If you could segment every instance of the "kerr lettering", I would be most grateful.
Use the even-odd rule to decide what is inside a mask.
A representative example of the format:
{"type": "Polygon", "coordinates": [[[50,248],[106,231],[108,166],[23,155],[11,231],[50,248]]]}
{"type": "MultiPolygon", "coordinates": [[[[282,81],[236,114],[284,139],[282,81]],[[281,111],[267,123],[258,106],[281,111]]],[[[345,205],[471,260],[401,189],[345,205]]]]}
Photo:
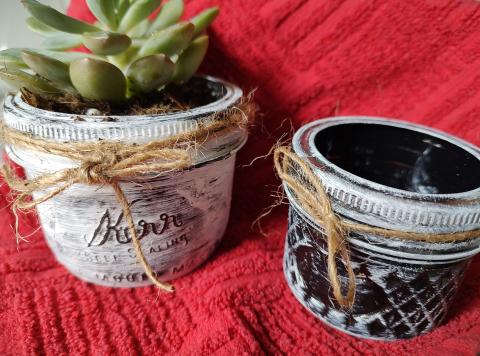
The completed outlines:
{"type": "MultiPolygon", "coordinates": [[[[130,235],[128,227],[123,220],[123,211],[116,219],[112,219],[111,212],[107,209],[103,215],[98,226],[91,237],[87,239],[88,247],[95,246],[100,246],[111,240],[121,244],[125,244],[130,243],[132,239],[130,235]]],[[[177,228],[182,226],[181,215],[170,215],[166,213],[159,214],[159,221],[153,222],[148,222],[143,219],[137,222],[136,230],[140,240],[149,234],[160,235],[173,228],[177,228]]]]}

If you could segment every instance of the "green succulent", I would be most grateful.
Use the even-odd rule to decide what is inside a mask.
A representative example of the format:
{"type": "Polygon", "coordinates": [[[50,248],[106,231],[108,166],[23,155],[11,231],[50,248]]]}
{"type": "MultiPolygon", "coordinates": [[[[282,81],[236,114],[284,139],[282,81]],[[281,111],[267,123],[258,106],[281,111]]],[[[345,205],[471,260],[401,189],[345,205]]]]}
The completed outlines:
{"type": "Polygon", "coordinates": [[[26,21],[29,28],[45,37],[43,48],[39,50],[15,48],[0,51],[0,78],[19,89],[24,88],[38,95],[50,97],[68,94],[91,100],[114,102],[122,102],[145,93],[160,90],[170,83],[182,83],[187,81],[194,75],[204,58],[208,45],[208,37],[205,33],[206,28],[211,24],[218,14],[218,8],[209,8],[188,21],[180,21],[184,8],[183,0],[170,0],[161,6],[161,0],[86,0],[88,7],[98,20],[92,25],[65,15],[58,11],[35,0],[21,0],[32,16],[26,21]],[[65,52],[83,45],[92,53],[65,52]],[[150,15],[160,8],[158,13],[152,20],[150,15]]]}

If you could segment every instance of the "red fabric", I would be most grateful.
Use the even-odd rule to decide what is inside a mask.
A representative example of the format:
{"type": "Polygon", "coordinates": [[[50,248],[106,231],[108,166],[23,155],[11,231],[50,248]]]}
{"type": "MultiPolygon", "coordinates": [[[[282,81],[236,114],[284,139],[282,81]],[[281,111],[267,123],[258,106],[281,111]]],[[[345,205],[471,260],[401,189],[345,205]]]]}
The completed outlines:
{"type": "MultiPolygon", "coordinates": [[[[291,295],[282,275],[282,259],[286,221],[286,208],[279,208],[263,220],[264,236],[249,227],[252,221],[271,201],[270,192],[277,185],[270,158],[257,160],[252,166],[242,167],[255,157],[264,154],[281,133],[290,131],[290,118],[295,128],[316,118],[344,114],[378,115],[420,122],[460,136],[480,145],[480,4],[472,0],[345,1],[309,0],[197,0],[187,3],[188,16],[209,5],[220,4],[223,11],[213,27],[211,46],[204,71],[236,82],[247,89],[257,88],[255,97],[264,115],[240,156],[234,191],[232,218],[222,246],[207,264],[190,275],[175,281],[176,294],[161,294],[152,287],[128,290],[109,289],[84,283],[72,276],[55,261],[39,232],[34,233],[36,224],[33,215],[22,219],[22,234],[33,233],[29,242],[17,247],[11,229],[13,218],[7,208],[0,211],[0,354],[97,355],[172,354],[187,355],[216,354],[223,355],[252,354],[305,354],[474,355],[480,352],[480,258],[475,260],[446,323],[432,333],[412,340],[387,343],[357,339],[327,327],[307,312],[291,295]]],[[[70,13],[90,20],[83,0],[73,1],[70,13]]]]}

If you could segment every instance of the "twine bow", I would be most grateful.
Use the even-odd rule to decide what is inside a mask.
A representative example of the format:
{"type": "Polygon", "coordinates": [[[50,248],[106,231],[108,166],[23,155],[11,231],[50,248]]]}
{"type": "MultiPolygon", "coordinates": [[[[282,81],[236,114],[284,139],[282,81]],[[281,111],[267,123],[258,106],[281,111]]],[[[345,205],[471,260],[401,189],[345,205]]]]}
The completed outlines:
{"type": "Polygon", "coordinates": [[[167,291],[173,291],[173,286],[159,281],[142,251],[129,203],[119,184],[120,179],[151,173],[158,173],[184,169],[193,165],[191,152],[200,144],[216,133],[238,128],[246,128],[249,118],[254,112],[253,105],[247,102],[220,115],[216,114],[202,119],[196,130],[172,136],[166,139],[139,145],[112,141],[106,141],[79,143],[63,143],[35,138],[28,134],[11,129],[2,123],[0,127],[0,135],[5,143],[26,149],[30,149],[64,157],[79,162],[77,167],[64,169],[51,173],[44,174],[30,180],[19,179],[7,165],[2,167],[0,173],[6,182],[17,195],[12,204],[14,212],[18,210],[28,211],[59,194],[75,184],[79,183],[89,185],[111,185],[124,213],[137,257],[150,280],[158,287],[167,291]],[[36,192],[45,192],[42,196],[33,199],[29,198],[36,192]]]}
{"type": "Polygon", "coordinates": [[[327,263],[328,275],[334,297],[342,308],[352,308],[355,300],[356,278],[351,262],[347,239],[350,232],[366,233],[386,237],[435,243],[444,242],[463,241],[475,238],[480,236],[480,229],[444,234],[418,233],[380,228],[343,219],[333,211],[330,199],[320,179],[314,172],[309,164],[297,155],[288,147],[277,147],[274,152],[274,163],[278,175],[283,182],[293,193],[297,202],[313,220],[316,224],[323,227],[327,242],[328,258],[327,263]],[[339,255],[347,271],[347,291],[345,295],[342,291],[342,286],[337,267],[337,259],[339,255]]]}

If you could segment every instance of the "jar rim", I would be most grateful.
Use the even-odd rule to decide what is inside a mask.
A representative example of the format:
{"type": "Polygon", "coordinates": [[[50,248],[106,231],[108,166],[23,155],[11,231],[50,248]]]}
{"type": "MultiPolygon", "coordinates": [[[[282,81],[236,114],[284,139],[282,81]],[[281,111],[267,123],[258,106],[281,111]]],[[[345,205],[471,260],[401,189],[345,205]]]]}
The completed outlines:
{"type": "Polygon", "coordinates": [[[321,131],[333,126],[355,124],[364,124],[379,125],[402,128],[409,130],[415,129],[415,131],[444,140],[469,153],[480,162],[480,150],[468,142],[454,136],[426,126],[399,120],[379,118],[366,116],[338,116],[340,117],[321,119],[321,126],[313,122],[302,127],[297,133],[299,136],[311,128],[314,128],[308,135],[309,147],[313,157],[322,165],[328,164],[330,168],[350,179],[355,180],[364,185],[370,185],[380,190],[387,190],[393,192],[405,197],[427,198],[434,199],[467,197],[477,192],[480,198],[480,182],[477,188],[456,193],[425,193],[415,192],[393,187],[367,179],[350,172],[327,159],[318,149],[314,142],[316,135],[321,131]]]}
{"type": "MultiPolygon", "coordinates": [[[[405,240],[374,235],[354,234],[350,234],[346,237],[349,244],[356,249],[372,256],[383,258],[394,258],[396,262],[415,264],[430,265],[453,263],[470,258],[480,252],[480,239],[456,242],[447,242],[435,243],[411,240],[405,240]]],[[[294,198],[291,191],[286,186],[286,193],[291,203],[291,208],[297,214],[299,214],[309,226],[325,235],[324,227],[320,225],[308,214],[301,208],[294,198]]]]}
{"type": "MultiPolygon", "coordinates": [[[[166,114],[150,115],[99,116],[79,115],[49,111],[36,108],[23,101],[19,94],[7,96],[3,106],[4,111],[3,120],[7,126],[18,131],[43,139],[61,142],[88,142],[102,140],[108,140],[140,144],[165,139],[171,136],[196,130],[202,122],[208,123],[213,114],[224,112],[232,108],[240,102],[243,92],[238,86],[218,78],[207,76],[199,76],[208,84],[219,85],[211,90],[221,90],[223,95],[218,99],[206,105],[197,107],[190,110],[166,114]],[[106,116],[115,120],[105,120],[106,116]]],[[[239,128],[220,135],[216,135],[203,143],[199,149],[195,151],[194,161],[198,164],[218,159],[234,153],[245,144],[248,134],[246,128],[239,128]]],[[[58,158],[59,166],[71,165],[71,160],[58,158]]],[[[21,153],[25,150],[16,147],[15,151],[21,153]]],[[[6,150],[10,149],[8,144],[6,150]]]]}
{"type": "Polygon", "coordinates": [[[11,94],[6,97],[5,102],[9,105],[15,106],[18,110],[32,112],[40,116],[51,117],[59,121],[72,121],[72,117],[78,121],[79,117],[87,122],[92,122],[110,125],[115,122],[151,120],[153,119],[158,120],[189,119],[200,116],[203,116],[227,109],[242,97],[243,91],[238,87],[233,84],[222,79],[211,76],[203,75],[198,75],[197,78],[201,78],[210,83],[222,85],[225,90],[224,96],[207,104],[183,111],[167,113],[132,115],[98,115],[76,114],[59,112],[42,109],[32,106],[23,100],[20,93],[11,94]],[[106,118],[113,118],[114,120],[106,120],[106,118]]]}
{"type": "Polygon", "coordinates": [[[408,231],[448,233],[461,230],[472,230],[480,227],[480,187],[463,192],[438,194],[414,192],[393,187],[370,180],[352,173],[340,167],[326,158],[317,148],[314,140],[318,133],[332,126],[354,124],[362,124],[383,125],[397,127],[418,132],[444,140],[467,152],[480,161],[480,150],[472,144],[446,133],[425,126],[403,121],[376,117],[362,116],[343,116],[316,120],[302,127],[295,133],[292,143],[294,152],[307,162],[322,181],[336,211],[345,216],[371,225],[408,231]]]}
{"type": "Polygon", "coordinates": [[[211,115],[228,110],[238,104],[244,92],[238,87],[224,80],[208,76],[201,76],[207,83],[220,85],[224,92],[221,98],[206,105],[179,112],[151,115],[118,115],[100,116],[80,115],[56,112],[36,108],[23,101],[20,94],[6,96],[3,107],[4,113],[3,118],[6,125],[18,131],[27,133],[40,138],[59,141],[75,141],[79,142],[96,140],[100,139],[139,143],[166,138],[173,135],[195,130],[203,120],[208,120],[211,115]]]}

